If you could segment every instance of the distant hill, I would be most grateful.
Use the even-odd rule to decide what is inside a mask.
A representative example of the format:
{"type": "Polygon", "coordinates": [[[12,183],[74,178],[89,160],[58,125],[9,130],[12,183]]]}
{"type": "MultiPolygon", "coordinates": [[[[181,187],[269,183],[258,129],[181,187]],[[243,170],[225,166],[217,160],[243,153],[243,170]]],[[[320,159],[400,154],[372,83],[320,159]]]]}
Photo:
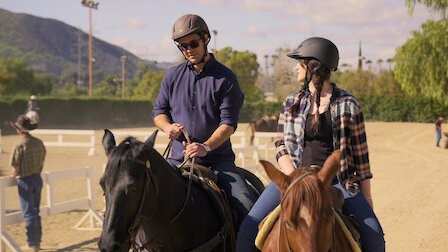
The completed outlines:
{"type": "MultiPolygon", "coordinates": [[[[14,13],[0,8],[0,57],[24,58],[28,65],[37,73],[48,73],[57,76],[61,76],[78,71],[78,60],[80,54],[81,56],[82,73],[88,72],[88,34],[74,27],[53,19],[42,18],[31,15],[14,13]]],[[[162,69],[166,69],[167,63],[155,64],[143,60],[122,48],[93,37],[93,57],[96,61],[93,65],[93,71],[100,71],[110,75],[121,75],[122,67],[121,56],[126,55],[126,75],[132,77],[142,64],[148,64],[151,71],[156,71],[162,69]]]]}

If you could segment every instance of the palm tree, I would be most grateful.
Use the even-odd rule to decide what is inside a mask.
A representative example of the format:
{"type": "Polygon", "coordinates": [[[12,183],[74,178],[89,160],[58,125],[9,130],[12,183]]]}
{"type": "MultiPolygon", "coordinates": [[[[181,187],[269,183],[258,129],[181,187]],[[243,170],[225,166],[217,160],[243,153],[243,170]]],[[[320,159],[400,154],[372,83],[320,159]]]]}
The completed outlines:
{"type": "Polygon", "coordinates": [[[393,60],[393,58],[389,58],[385,61],[388,63],[389,63],[389,71],[391,71],[393,60]]]}
{"type": "Polygon", "coordinates": [[[214,50],[213,48],[214,54],[216,54],[217,46],[216,48],[217,34],[218,34],[217,30],[212,30],[212,32],[214,36],[214,50]]]}
{"type": "Polygon", "coordinates": [[[347,63],[342,63],[341,66],[341,68],[345,68],[345,72],[346,70],[347,72],[350,67],[351,69],[351,65],[347,63]]]}
{"type": "Polygon", "coordinates": [[[383,60],[382,59],[378,59],[377,62],[379,66],[379,72],[383,71],[382,70],[381,65],[382,62],[383,64],[383,60]]]}
{"type": "Polygon", "coordinates": [[[266,54],[264,55],[265,63],[266,76],[268,76],[268,61],[269,55],[266,54]]]}
{"type": "Polygon", "coordinates": [[[366,63],[368,66],[369,71],[371,71],[371,67],[372,61],[370,60],[366,60],[366,63]]]}

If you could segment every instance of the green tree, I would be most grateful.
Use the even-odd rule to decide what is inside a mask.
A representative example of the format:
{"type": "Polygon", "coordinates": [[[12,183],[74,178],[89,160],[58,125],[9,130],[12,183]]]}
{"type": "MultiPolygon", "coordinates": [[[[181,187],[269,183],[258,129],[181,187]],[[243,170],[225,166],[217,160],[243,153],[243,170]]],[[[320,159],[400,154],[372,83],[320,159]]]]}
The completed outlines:
{"type": "Polygon", "coordinates": [[[34,79],[34,84],[31,88],[31,93],[33,94],[42,95],[46,95],[51,93],[53,84],[53,80],[52,76],[46,74],[42,74],[40,75],[36,75],[34,79]]]}
{"type": "Polygon", "coordinates": [[[245,100],[249,102],[254,101],[260,101],[264,100],[264,95],[260,88],[258,88],[255,84],[258,74],[259,64],[257,61],[257,54],[247,51],[241,51],[234,50],[230,47],[226,47],[216,52],[215,56],[218,61],[226,66],[234,72],[238,79],[240,86],[242,90],[245,95],[245,100]]]}
{"type": "Polygon", "coordinates": [[[274,94],[277,100],[283,101],[287,95],[300,89],[297,79],[297,74],[294,70],[294,68],[297,63],[297,61],[287,57],[287,53],[292,51],[288,48],[276,48],[276,54],[271,56],[273,59],[273,67],[274,89],[274,94]]]}
{"type": "Polygon", "coordinates": [[[33,69],[27,66],[27,64],[24,59],[2,58],[0,61],[0,94],[17,95],[27,95],[32,94],[45,95],[51,93],[53,85],[53,78],[49,75],[35,75],[33,69]]]}
{"type": "Polygon", "coordinates": [[[150,100],[151,101],[155,102],[155,101],[160,90],[161,84],[162,81],[165,74],[165,71],[162,71],[158,72],[148,72],[144,74],[141,80],[137,85],[134,91],[134,96],[140,98],[146,98],[150,100]]]}
{"type": "Polygon", "coordinates": [[[107,76],[106,78],[99,83],[94,86],[93,91],[93,96],[114,97],[121,97],[121,79],[117,78],[113,76],[107,76]]]}
{"type": "Polygon", "coordinates": [[[146,64],[142,64],[137,72],[135,73],[134,78],[135,80],[140,81],[147,72],[149,72],[149,66],[146,64]]]}
{"type": "Polygon", "coordinates": [[[336,84],[342,88],[355,95],[364,94],[370,94],[374,93],[374,84],[375,76],[372,72],[364,70],[362,71],[356,71],[352,70],[350,71],[346,71],[341,74],[339,78],[339,83],[336,84]]]}
{"type": "Polygon", "coordinates": [[[392,95],[405,94],[404,90],[402,89],[400,84],[396,79],[394,76],[393,71],[383,71],[376,77],[373,83],[373,94],[386,95],[392,95]]]}
{"type": "Polygon", "coordinates": [[[383,61],[382,59],[378,59],[377,61],[379,68],[379,72],[382,72],[382,68],[381,63],[382,65],[383,61]]]}
{"type": "Polygon", "coordinates": [[[28,67],[24,59],[20,58],[16,59],[10,58],[2,58],[0,61],[0,80],[2,81],[0,84],[0,90],[2,90],[2,94],[11,94],[9,95],[18,94],[22,94],[26,95],[31,94],[31,88],[34,83],[34,71],[28,67]]]}
{"type": "Polygon", "coordinates": [[[401,84],[403,89],[411,95],[423,94],[422,95],[440,99],[446,98],[448,94],[448,30],[448,19],[444,19],[437,21],[429,20],[421,26],[421,30],[412,32],[412,37],[408,39],[406,43],[397,49],[397,53],[393,59],[395,63],[394,70],[395,77],[401,84]]]}
{"type": "Polygon", "coordinates": [[[405,3],[409,10],[409,13],[412,15],[414,8],[415,4],[418,3],[424,4],[427,8],[430,8],[435,11],[440,13],[443,17],[443,19],[446,19],[446,17],[448,6],[448,0],[405,0],[405,3]]]}
{"type": "Polygon", "coordinates": [[[54,95],[67,97],[82,96],[87,96],[88,94],[88,89],[83,87],[80,87],[75,84],[69,82],[65,84],[62,89],[58,90],[53,90],[52,94],[54,95]]]}

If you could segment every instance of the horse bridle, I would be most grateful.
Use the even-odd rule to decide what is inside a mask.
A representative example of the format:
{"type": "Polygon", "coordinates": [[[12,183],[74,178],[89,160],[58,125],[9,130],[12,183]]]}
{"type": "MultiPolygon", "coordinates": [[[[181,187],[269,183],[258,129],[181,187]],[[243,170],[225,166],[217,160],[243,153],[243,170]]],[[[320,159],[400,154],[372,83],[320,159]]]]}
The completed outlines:
{"type": "MultiPolygon", "coordinates": [[[[291,183],[286,190],[280,202],[280,209],[281,207],[280,215],[278,223],[279,227],[278,232],[277,246],[277,250],[280,252],[280,242],[281,222],[281,216],[283,212],[283,208],[282,204],[288,194],[294,185],[296,184],[304,178],[308,176],[317,173],[314,171],[308,171],[302,174],[291,183]]],[[[332,247],[330,251],[328,252],[334,251],[335,245],[335,237],[334,239],[335,233],[335,224],[333,219],[332,226],[332,233],[333,231],[332,240],[332,247]]],[[[282,227],[284,227],[285,236],[288,247],[288,252],[292,252],[288,237],[286,224],[282,227]]]]}
{"type": "MultiPolygon", "coordinates": [[[[168,224],[163,227],[156,235],[147,242],[139,247],[135,240],[136,233],[135,230],[140,223],[140,215],[143,208],[144,202],[145,197],[146,199],[146,193],[148,186],[149,180],[151,173],[149,172],[150,164],[149,160],[144,161],[138,159],[134,159],[135,163],[146,166],[145,171],[146,176],[145,181],[144,187],[145,187],[141,197],[138,210],[128,230],[130,237],[130,241],[133,247],[133,251],[142,251],[142,249],[148,249],[147,246],[151,243],[163,233],[182,213],[185,209],[189,199],[191,190],[192,181],[192,177],[194,169],[195,161],[195,157],[191,158],[186,158],[184,162],[180,166],[182,167],[186,162],[191,160],[191,165],[188,178],[187,194],[183,205],[174,217],[170,220],[168,224]]],[[[163,154],[166,160],[167,159],[172,146],[173,140],[170,140],[168,145],[163,154]]],[[[182,131],[186,139],[188,144],[192,143],[187,133],[183,128],[182,131]]]]}

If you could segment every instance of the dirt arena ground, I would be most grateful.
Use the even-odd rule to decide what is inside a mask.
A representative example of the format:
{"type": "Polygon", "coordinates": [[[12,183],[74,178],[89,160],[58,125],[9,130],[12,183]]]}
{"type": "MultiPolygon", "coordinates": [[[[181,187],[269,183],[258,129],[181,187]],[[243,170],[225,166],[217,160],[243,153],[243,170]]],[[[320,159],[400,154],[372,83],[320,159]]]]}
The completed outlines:
{"type": "MultiPolygon", "coordinates": [[[[366,124],[372,170],[374,175],[372,182],[372,194],[374,202],[374,209],[384,229],[387,251],[420,251],[425,252],[448,251],[448,183],[448,149],[435,147],[435,134],[433,124],[411,123],[392,123],[370,122],[366,124]]],[[[43,251],[97,251],[97,241],[101,230],[87,231],[76,230],[72,228],[86,213],[85,209],[73,211],[43,218],[43,241],[41,245],[43,251]]],[[[49,171],[88,166],[92,167],[95,181],[95,203],[98,210],[103,208],[102,192],[98,184],[106,159],[101,144],[102,131],[96,131],[96,156],[87,156],[88,148],[77,148],[47,147],[48,154],[44,170],[49,171]]],[[[87,193],[85,179],[71,179],[61,181],[56,184],[55,198],[57,202],[84,197],[87,193]]],[[[3,176],[10,174],[9,157],[14,143],[18,141],[19,136],[2,136],[1,145],[3,152],[0,156],[0,170],[3,176]]],[[[23,222],[6,226],[7,233],[21,246],[26,247],[25,226],[23,222]]],[[[6,193],[6,203],[8,212],[20,210],[16,188],[7,188],[6,193]]],[[[46,204],[46,193],[45,189],[42,194],[43,201],[42,205],[46,204]]],[[[247,129],[247,124],[239,127],[240,132],[247,129]]],[[[152,128],[140,128],[128,130],[152,130],[152,128]]]]}

